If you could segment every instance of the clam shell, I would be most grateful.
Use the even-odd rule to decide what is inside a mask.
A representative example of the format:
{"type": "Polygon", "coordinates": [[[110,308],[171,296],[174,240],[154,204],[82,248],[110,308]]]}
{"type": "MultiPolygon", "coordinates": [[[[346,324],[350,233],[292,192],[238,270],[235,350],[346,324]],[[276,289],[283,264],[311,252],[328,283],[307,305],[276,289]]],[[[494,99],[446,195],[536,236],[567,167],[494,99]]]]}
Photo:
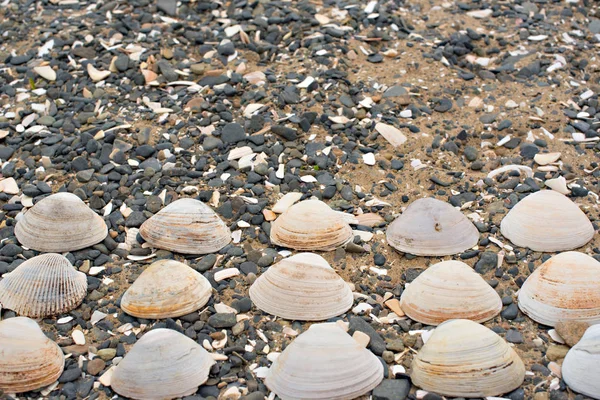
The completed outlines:
{"type": "Polygon", "coordinates": [[[600,399],[600,368],[600,325],[593,325],[587,329],[580,341],[574,347],[570,349],[565,358],[562,365],[562,376],[567,385],[573,390],[579,393],[596,399],[600,399]]]}
{"type": "Polygon", "coordinates": [[[565,252],[554,256],[538,267],[526,280],[519,292],[518,301],[519,308],[532,319],[544,325],[554,326],[561,321],[583,321],[591,324],[600,323],[600,262],[585,254],[577,252],[565,252]]]}
{"type": "Polygon", "coordinates": [[[501,298],[491,286],[477,273],[465,263],[458,261],[444,261],[431,266],[418,276],[413,282],[408,285],[401,298],[401,307],[405,314],[416,321],[430,325],[437,325],[447,320],[454,319],[467,319],[477,322],[484,322],[494,317],[501,311],[502,305],[501,298]]]}
{"type": "Polygon", "coordinates": [[[21,393],[39,389],[54,383],[63,372],[64,364],[64,356],[58,345],[46,337],[35,321],[25,317],[15,317],[0,322],[0,389],[7,393],[21,393]]]}
{"type": "Polygon", "coordinates": [[[204,306],[208,301],[212,293],[212,287],[209,281],[199,273],[183,263],[172,260],[160,260],[152,264],[143,271],[123,296],[121,302],[121,307],[123,311],[136,317],[148,319],[158,319],[176,317],[188,314],[204,306]]]}
{"type": "Polygon", "coordinates": [[[477,228],[459,211],[449,204],[433,198],[422,198],[411,203],[402,214],[391,223],[387,229],[386,236],[388,243],[397,250],[406,253],[425,256],[435,256],[454,255],[475,246],[480,238],[477,228]]]}
{"type": "Polygon", "coordinates": [[[378,358],[356,341],[335,323],[313,324],[308,330],[297,337],[281,354],[273,363],[267,373],[265,384],[283,400],[318,399],[352,399],[367,393],[379,384],[383,378],[383,367],[378,358]]]}
{"type": "Polygon", "coordinates": [[[306,200],[293,205],[288,209],[272,223],[270,235],[271,242],[276,245],[298,250],[317,251],[326,251],[333,250],[351,240],[353,236],[352,229],[345,219],[333,210],[325,203],[318,200],[306,200]]]}
{"type": "Polygon", "coordinates": [[[581,247],[591,240],[594,234],[594,229],[591,223],[583,211],[567,197],[553,190],[543,190],[529,195],[515,205],[501,222],[501,233],[515,245],[529,248],[535,251],[551,252],[575,249],[581,247]]]}
{"type": "Polygon", "coordinates": [[[24,214],[15,227],[14,233],[17,238],[25,247],[42,252],[62,253],[81,249],[91,246],[100,242],[107,236],[108,230],[104,220],[87,206],[80,198],[71,193],[61,192],[47,197],[38,202],[24,214]]]}
{"type": "Polygon", "coordinates": [[[231,233],[229,229],[216,213],[208,206],[201,201],[189,198],[182,198],[168,205],[142,224],[140,228],[140,235],[151,245],[158,248],[185,254],[206,254],[215,252],[226,246],[231,240],[231,233]]]}
{"type": "Polygon", "coordinates": [[[208,379],[210,368],[215,362],[211,355],[197,343],[181,333],[168,329],[153,329],[145,334],[131,349],[116,367],[111,380],[111,388],[120,395],[131,399],[148,400],[155,400],[172,399],[187,396],[195,393],[198,387],[208,379]]]}
{"type": "Polygon", "coordinates": [[[500,395],[511,391],[520,386],[524,380],[525,374],[524,364],[515,351],[499,336],[488,328],[469,320],[460,319],[444,322],[438,326],[413,360],[412,366],[411,379],[414,384],[422,389],[446,396],[457,397],[477,398],[500,395]]]}
{"type": "Polygon", "coordinates": [[[21,315],[37,318],[65,313],[77,307],[83,300],[87,292],[87,278],[85,274],[76,270],[70,262],[63,255],[47,253],[32,258],[24,262],[0,281],[0,302],[4,307],[12,310],[21,315]]]}
{"type": "Polygon", "coordinates": [[[352,306],[353,300],[352,291],[348,285],[331,267],[326,260],[317,254],[309,253],[300,253],[291,257],[284,259],[272,266],[254,282],[249,291],[252,302],[260,309],[270,314],[283,318],[293,320],[315,321],[324,320],[344,313],[352,306]]]}

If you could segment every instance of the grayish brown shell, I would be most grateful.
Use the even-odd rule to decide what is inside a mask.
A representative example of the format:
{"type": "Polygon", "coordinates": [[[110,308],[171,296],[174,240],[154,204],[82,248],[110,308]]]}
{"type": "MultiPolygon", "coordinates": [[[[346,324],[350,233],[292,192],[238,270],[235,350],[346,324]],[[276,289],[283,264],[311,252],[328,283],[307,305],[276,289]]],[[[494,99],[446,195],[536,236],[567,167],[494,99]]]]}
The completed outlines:
{"type": "Polygon", "coordinates": [[[562,377],[569,387],[574,391],[589,397],[596,399],[600,399],[600,362],[600,325],[596,324],[589,327],[584,334],[578,343],[570,349],[565,358],[562,365],[562,377]]]}
{"type": "Polygon", "coordinates": [[[270,314],[283,318],[293,320],[315,321],[324,320],[344,313],[352,306],[353,296],[350,287],[331,267],[324,258],[316,254],[310,253],[300,253],[291,257],[284,259],[272,266],[254,282],[249,291],[252,302],[260,309],[270,314]]]}
{"type": "Polygon", "coordinates": [[[283,400],[320,399],[334,400],[353,399],[369,392],[383,380],[383,367],[375,355],[358,343],[335,323],[313,324],[308,330],[297,337],[281,354],[272,364],[265,380],[265,384],[283,400]]]}
{"type": "Polygon", "coordinates": [[[40,318],[65,313],[77,307],[83,300],[87,292],[87,279],[85,274],[76,270],[67,258],[59,254],[46,253],[32,258],[24,262],[0,281],[0,302],[3,306],[16,312],[17,314],[35,318],[40,318]]]}
{"type": "Polygon", "coordinates": [[[412,361],[411,381],[417,386],[425,390],[449,397],[480,397],[496,396],[509,392],[520,386],[524,380],[525,370],[523,362],[514,350],[498,335],[484,326],[469,320],[460,319],[444,322],[438,326],[412,361]]]}
{"type": "Polygon", "coordinates": [[[529,195],[515,205],[501,222],[501,233],[515,245],[529,248],[534,251],[551,252],[576,249],[583,246],[591,240],[594,234],[594,228],[584,212],[573,202],[567,197],[553,190],[543,190],[529,195]]]}
{"type": "Polygon", "coordinates": [[[201,201],[189,198],[182,198],[171,203],[142,224],[140,228],[140,234],[148,243],[154,247],[185,254],[206,254],[215,252],[226,246],[231,240],[231,233],[229,229],[216,213],[208,206],[201,201]]]}
{"type": "Polygon", "coordinates": [[[207,303],[212,293],[212,287],[209,281],[199,273],[183,263],[173,260],[159,260],[146,268],[124,294],[121,301],[121,309],[129,314],[140,318],[153,319],[172,318],[188,314],[201,308],[207,303]]]}
{"type": "Polygon", "coordinates": [[[141,339],[134,345],[115,369],[111,381],[111,388],[120,395],[128,398],[142,400],[159,400],[179,398],[193,394],[208,378],[210,369],[215,362],[211,355],[197,343],[183,334],[170,329],[153,329],[143,335],[141,339]]]}
{"type": "Polygon", "coordinates": [[[318,200],[306,200],[293,205],[288,209],[272,223],[270,235],[271,242],[276,245],[298,250],[315,251],[327,251],[332,250],[344,244],[353,238],[352,229],[345,219],[338,213],[333,210],[325,203],[318,200]]]}
{"type": "Polygon", "coordinates": [[[107,236],[108,230],[104,220],[92,210],[78,197],[72,193],[60,192],[47,197],[37,203],[25,213],[15,226],[15,235],[21,244],[28,248],[44,252],[51,252],[60,253],[82,249],[101,242],[107,236]]]}
{"type": "Polygon", "coordinates": [[[21,393],[39,389],[54,383],[63,372],[64,364],[64,356],[59,346],[48,338],[44,334],[35,321],[25,317],[15,317],[0,322],[0,389],[6,393],[21,393]]]}
{"type": "Polygon", "coordinates": [[[479,233],[476,227],[459,211],[449,204],[433,198],[423,198],[415,201],[408,206],[404,212],[391,223],[387,229],[386,236],[388,243],[400,252],[425,256],[436,256],[453,255],[469,249],[477,244],[479,237],[479,233]]]}

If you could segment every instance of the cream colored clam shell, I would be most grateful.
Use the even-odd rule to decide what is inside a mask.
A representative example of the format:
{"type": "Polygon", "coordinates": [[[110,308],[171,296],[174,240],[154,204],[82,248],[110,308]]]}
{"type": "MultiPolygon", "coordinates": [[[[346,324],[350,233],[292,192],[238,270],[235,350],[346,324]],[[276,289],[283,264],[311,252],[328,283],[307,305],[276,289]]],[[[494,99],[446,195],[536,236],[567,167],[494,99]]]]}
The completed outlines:
{"type": "Polygon", "coordinates": [[[288,209],[272,223],[270,237],[272,243],[279,246],[298,250],[315,251],[327,251],[332,250],[344,244],[353,238],[352,228],[341,215],[333,210],[324,202],[317,200],[306,200],[293,205],[288,209]]]}
{"type": "Polygon", "coordinates": [[[479,233],[476,227],[459,211],[448,203],[432,198],[423,198],[415,201],[408,206],[405,211],[388,226],[386,236],[388,243],[398,251],[415,255],[432,256],[454,255],[475,246],[479,239],[479,233]]]}
{"type": "Polygon", "coordinates": [[[189,198],[182,198],[171,203],[142,224],[140,228],[140,235],[151,245],[158,248],[185,254],[206,254],[215,252],[226,246],[231,240],[231,233],[229,229],[216,213],[208,206],[201,201],[189,198]]]}
{"type": "Polygon", "coordinates": [[[208,378],[210,369],[215,362],[211,355],[203,348],[191,339],[181,333],[168,329],[153,329],[143,335],[141,339],[134,345],[115,369],[111,381],[111,388],[120,395],[131,399],[148,400],[159,400],[179,398],[193,394],[208,378]]]}
{"type": "Polygon", "coordinates": [[[72,193],[60,192],[42,199],[25,213],[15,226],[15,235],[21,244],[28,248],[43,252],[49,252],[62,253],[82,249],[101,242],[107,236],[108,230],[104,220],[92,210],[78,197],[72,193]]]}
{"type": "Polygon", "coordinates": [[[572,348],[568,352],[562,364],[562,376],[567,385],[574,391],[589,397],[596,399],[600,399],[600,362],[600,325],[593,325],[587,329],[580,341],[572,348]]]}
{"type": "Polygon", "coordinates": [[[324,320],[344,313],[352,306],[353,300],[352,291],[346,282],[335,272],[324,258],[316,254],[310,253],[300,253],[283,260],[273,265],[253,283],[249,291],[252,302],[260,309],[270,314],[283,318],[293,320],[315,321],[324,320]]]}
{"type": "Polygon", "coordinates": [[[405,314],[416,321],[430,325],[437,325],[447,320],[454,319],[468,319],[477,322],[484,322],[496,316],[501,311],[502,305],[501,298],[491,286],[477,273],[465,263],[458,261],[444,261],[429,267],[407,286],[401,297],[401,307],[405,314]]]}
{"type": "Polygon", "coordinates": [[[503,219],[501,223],[501,233],[515,245],[529,248],[535,251],[552,252],[576,249],[588,243],[594,235],[594,228],[584,212],[580,210],[578,206],[567,197],[553,190],[543,190],[529,195],[515,205],[503,219]]]}
{"type": "Polygon", "coordinates": [[[124,294],[121,300],[121,307],[126,313],[140,318],[153,319],[172,318],[188,314],[201,308],[207,303],[212,293],[212,287],[209,281],[199,273],[183,263],[172,260],[159,260],[146,268],[124,294]]]}
{"type": "Polygon", "coordinates": [[[39,389],[54,383],[62,373],[64,368],[64,356],[58,345],[46,337],[35,321],[25,317],[15,317],[0,322],[0,389],[6,393],[21,393],[39,389]]]}
{"type": "Polygon", "coordinates": [[[515,351],[499,336],[488,328],[469,320],[460,319],[447,321],[439,325],[415,357],[412,364],[411,380],[417,387],[445,396],[475,398],[500,395],[511,391],[520,386],[524,380],[525,372],[524,364],[515,351]]]}
{"type": "Polygon", "coordinates": [[[281,354],[272,364],[265,380],[265,384],[283,400],[318,399],[334,400],[339,399],[353,399],[369,392],[380,383],[383,378],[383,366],[376,356],[362,346],[337,325],[333,323],[313,324],[308,330],[297,337],[281,354]]]}
{"type": "Polygon", "coordinates": [[[16,312],[17,314],[35,318],[44,317],[65,313],[77,307],[85,298],[87,291],[87,278],[85,274],[76,270],[67,258],[59,254],[46,253],[32,258],[24,262],[0,281],[0,302],[3,306],[16,312]]]}
{"type": "Polygon", "coordinates": [[[591,324],[600,323],[600,263],[593,258],[583,253],[575,252],[563,252],[551,258],[537,268],[527,279],[519,291],[518,302],[519,308],[532,319],[544,325],[553,326],[560,321],[583,321],[591,324]]]}

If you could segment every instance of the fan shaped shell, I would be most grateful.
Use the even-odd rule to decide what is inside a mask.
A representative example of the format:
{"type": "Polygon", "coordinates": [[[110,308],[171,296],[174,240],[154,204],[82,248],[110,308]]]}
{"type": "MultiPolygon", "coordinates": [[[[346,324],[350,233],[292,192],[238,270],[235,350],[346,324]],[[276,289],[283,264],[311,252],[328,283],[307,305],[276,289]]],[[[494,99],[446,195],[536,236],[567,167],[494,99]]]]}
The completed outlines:
{"type": "Polygon", "coordinates": [[[526,280],[519,292],[518,301],[519,307],[524,313],[537,322],[550,326],[554,326],[561,321],[584,321],[591,324],[600,323],[600,263],[593,258],[583,253],[575,252],[563,252],[549,259],[535,270],[526,280]]]}
{"type": "Polygon", "coordinates": [[[600,325],[593,325],[587,329],[583,336],[577,344],[569,350],[562,364],[562,376],[567,385],[573,390],[577,392],[595,399],[600,399],[600,368],[600,325]]]}
{"type": "Polygon", "coordinates": [[[116,367],[111,380],[111,388],[120,395],[131,399],[148,400],[159,400],[179,398],[195,393],[198,387],[208,379],[210,368],[215,362],[211,355],[203,348],[191,339],[181,333],[168,329],[155,329],[146,333],[131,349],[116,367]]]}
{"type": "Polygon", "coordinates": [[[176,317],[188,314],[204,306],[208,301],[212,293],[212,287],[209,281],[202,275],[185,264],[172,260],[161,260],[154,263],[144,270],[122,297],[121,307],[126,313],[140,318],[151,319],[156,319],[176,317]]]}
{"type": "Polygon", "coordinates": [[[324,320],[344,313],[352,306],[353,296],[350,287],[331,267],[324,258],[316,254],[310,253],[300,253],[279,262],[272,266],[254,282],[249,291],[252,302],[260,309],[268,313],[286,319],[312,321],[324,320]]]}
{"type": "Polygon", "coordinates": [[[271,242],[276,245],[298,250],[315,251],[326,251],[333,250],[351,240],[353,236],[352,229],[343,216],[333,210],[325,203],[318,200],[305,200],[292,206],[272,223],[270,235],[271,242]]]}
{"type": "Polygon", "coordinates": [[[35,321],[25,317],[15,317],[0,322],[0,389],[7,393],[21,393],[39,389],[54,383],[62,373],[64,368],[64,356],[58,345],[46,337],[35,321]]]}
{"type": "Polygon", "coordinates": [[[32,258],[24,262],[0,281],[0,303],[6,308],[13,310],[18,314],[34,318],[51,316],[67,312],[77,307],[83,300],[87,292],[87,278],[85,274],[76,270],[67,258],[59,254],[47,253],[32,258]]]}
{"type": "Polygon", "coordinates": [[[206,254],[215,252],[226,246],[231,240],[231,233],[229,229],[216,213],[208,206],[201,201],[189,198],[185,198],[174,201],[142,224],[140,228],[140,235],[151,245],[158,248],[185,254],[206,254]]]}
{"type": "Polygon", "coordinates": [[[47,197],[37,203],[25,213],[15,226],[15,236],[25,247],[42,252],[49,252],[62,253],[82,249],[101,242],[107,236],[108,230],[104,220],[92,210],[78,197],[72,193],[60,192],[47,197]]]}
{"type": "Polygon", "coordinates": [[[454,255],[475,246],[479,238],[478,230],[462,213],[449,204],[433,198],[423,198],[415,201],[408,206],[404,212],[391,223],[387,229],[386,235],[388,243],[397,250],[406,253],[425,256],[435,256],[454,255]]]}
{"type": "Polygon", "coordinates": [[[524,380],[525,370],[523,362],[512,348],[499,336],[489,329],[475,322],[468,320],[461,319],[446,321],[438,326],[413,360],[412,367],[411,379],[414,384],[422,389],[446,396],[457,397],[478,398],[490,396],[497,396],[511,391],[520,386],[524,380]]]}
{"type": "Polygon", "coordinates": [[[495,317],[502,309],[502,300],[492,287],[477,273],[465,263],[458,261],[444,261],[431,266],[418,276],[413,282],[408,285],[401,298],[401,307],[405,314],[415,321],[431,325],[437,325],[447,320],[454,319],[468,319],[477,322],[483,322],[495,317]]]}
{"type": "Polygon", "coordinates": [[[553,190],[543,190],[529,195],[515,205],[501,222],[501,233],[515,245],[529,248],[535,251],[552,252],[576,249],[588,243],[594,235],[594,228],[584,212],[573,202],[567,197],[553,190]]]}
{"type": "Polygon", "coordinates": [[[264,383],[283,400],[318,399],[352,399],[367,393],[379,384],[383,378],[383,367],[376,356],[362,346],[337,325],[333,323],[313,324],[308,330],[297,337],[281,354],[273,363],[268,372],[264,383]]]}

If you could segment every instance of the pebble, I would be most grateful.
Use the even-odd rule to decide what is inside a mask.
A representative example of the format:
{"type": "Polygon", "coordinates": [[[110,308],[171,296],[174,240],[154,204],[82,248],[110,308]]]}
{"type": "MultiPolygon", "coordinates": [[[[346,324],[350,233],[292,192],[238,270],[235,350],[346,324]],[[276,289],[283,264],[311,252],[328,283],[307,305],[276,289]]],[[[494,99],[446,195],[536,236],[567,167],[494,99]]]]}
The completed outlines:
{"type": "Polygon", "coordinates": [[[410,390],[410,381],[403,379],[384,379],[373,391],[372,398],[373,396],[373,400],[403,400],[407,398],[410,390]]]}

